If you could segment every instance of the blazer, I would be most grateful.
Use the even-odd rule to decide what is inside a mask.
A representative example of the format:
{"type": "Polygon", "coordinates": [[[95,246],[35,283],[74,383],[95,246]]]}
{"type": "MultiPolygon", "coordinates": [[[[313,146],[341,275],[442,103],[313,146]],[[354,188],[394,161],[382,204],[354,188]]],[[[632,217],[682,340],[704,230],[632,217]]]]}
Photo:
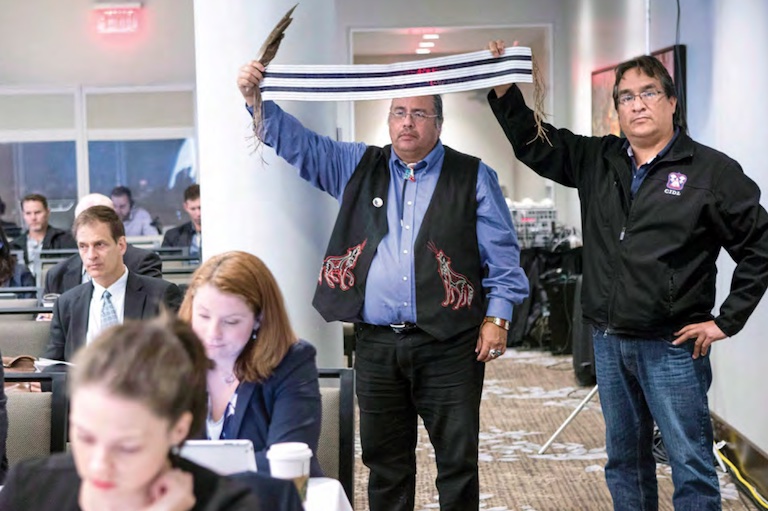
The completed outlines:
{"type": "MultiPolygon", "coordinates": [[[[0,511],[80,511],[78,500],[81,482],[72,455],[68,453],[54,455],[47,458],[24,461],[14,465],[0,494],[0,511]]],[[[297,511],[303,509],[294,489],[292,500],[278,501],[269,495],[265,496],[255,493],[245,484],[217,474],[183,458],[171,457],[172,465],[193,475],[193,490],[196,502],[191,511],[297,511]]],[[[268,480],[257,486],[260,488],[276,486],[282,487],[286,484],[292,485],[291,481],[268,480]]]]}
{"type": "Polygon", "coordinates": [[[162,247],[188,247],[191,245],[192,239],[196,232],[194,225],[190,220],[189,222],[182,224],[167,231],[164,236],[162,244],[162,247]]]}
{"type": "MultiPolygon", "coordinates": [[[[77,248],[77,243],[71,234],[64,230],[53,227],[49,225],[44,236],[42,244],[42,249],[54,249],[77,248]]],[[[27,249],[28,231],[26,231],[14,239],[10,246],[14,249],[23,251],[25,264],[29,265],[29,257],[27,249]]]]}
{"type": "Polygon", "coordinates": [[[269,464],[266,454],[270,445],[281,442],[303,442],[309,445],[313,453],[310,468],[310,476],[319,478],[323,474],[316,456],[320,433],[322,409],[315,349],[308,341],[298,340],[291,348],[269,377],[262,382],[242,382],[238,388],[234,417],[225,422],[221,438],[234,439],[250,439],[253,443],[256,453],[257,468],[259,473],[270,474],[269,464]]]}
{"type": "MultiPolygon", "coordinates": [[[[69,361],[77,350],[85,343],[88,326],[90,303],[94,288],[93,283],[89,282],[75,287],[61,295],[55,302],[51,324],[50,340],[43,357],[52,359],[69,361]]],[[[127,278],[124,311],[124,319],[144,319],[156,316],[162,303],[175,313],[182,302],[182,293],[175,284],[160,279],[138,275],[129,271],[127,278]]]]}
{"type": "MultiPolygon", "coordinates": [[[[0,283],[0,288],[5,287],[35,287],[36,283],[34,275],[29,270],[27,266],[20,262],[18,262],[14,268],[14,272],[9,279],[4,282],[0,283]]],[[[17,294],[17,298],[36,298],[36,292],[31,292],[29,293],[21,293],[17,294]]]]}
{"type": "MultiPolygon", "coordinates": [[[[76,254],[50,268],[46,274],[44,290],[44,294],[52,293],[61,294],[81,284],[83,268],[82,261],[80,254],[76,254]]],[[[130,272],[149,277],[162,278],[162,261],[156,252],[137,248],[129,244],[123,257],[124,263],[130,272]]]]}

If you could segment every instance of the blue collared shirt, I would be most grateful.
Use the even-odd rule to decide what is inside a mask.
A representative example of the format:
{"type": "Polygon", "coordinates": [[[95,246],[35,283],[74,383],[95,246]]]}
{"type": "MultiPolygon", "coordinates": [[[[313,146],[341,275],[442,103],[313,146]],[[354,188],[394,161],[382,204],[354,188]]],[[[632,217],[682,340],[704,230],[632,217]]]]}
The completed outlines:
{"type": "Polygon", "coordinates": [[[669,152],[669,151],[679,134],[679,128],[676,125],[673,136],[666,146],[653,158],[643,164],[638,168],[634,158],[634,152],[628,140],[624,141],[624,146],[630,159],[632,168],[633,176],[631,187],[631,196],[633,200],[641,184],[654,164],[669,152]]]}
{"type": "MultiPolygon", "coordinates": [[[[445,152],[443,144],[439,141],[415,170],[415,181],[406,181],[408,169],[392,150],[389,165],[391,176],[387,197],[383,198],[387,207],[388,232],[380,242],[368,273],[362,320],[368,323],[383,325],[417,321],[416,315],[413,247],[439,177],[445,152]]],[[[482,283],[487,292],[487,315],[511,320],[513,305],[521,302],[528,293],[528,280],[519,265],[519,247],[508,208],[501,192],[495,172],[482,162],[479,166],[476,193],[478,204],[476,229],[481,261],[489,270],[482,283]]],[[[266,101],[263,105],[264,143],[276,150],[277,154],[299,170],[300,176],[317,188],[327,192],[341,202],[346,185],[368,147],[359,142],[339,142],[305,129],[298,120],[280,109],[274,102],[266,101]]]]}

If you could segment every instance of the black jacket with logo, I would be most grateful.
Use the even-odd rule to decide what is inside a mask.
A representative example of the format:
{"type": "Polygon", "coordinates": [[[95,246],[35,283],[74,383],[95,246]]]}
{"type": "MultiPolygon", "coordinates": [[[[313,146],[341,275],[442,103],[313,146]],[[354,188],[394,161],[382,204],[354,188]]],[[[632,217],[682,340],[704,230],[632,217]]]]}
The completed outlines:
{"type": "Polygon", "coordinates": [[[717,256],[723,247],[736,263],[729,293],[714,321],[725,334],[731,336],[740,331],[768,287],[768,214],[759,203],[760,190],[732,158],[694,141],[681,132],[667,154],[653,164],[633,200],[630,195],[632,168],[622,139],[614,136],[596,137],[578,136],[567,130],[545,125],[551,145],[537,139],[533,113],[526,105],[518,88],[514,86],[501,98],[490,92],[489,103],[519,159],[539,174],[565,186],[577,188],[580,195],[584,249],[582,302],[585,320],[594,325],[626,335],[643,337],[668,336],[687,324],[710,320],[715,301],[717,256]]]}

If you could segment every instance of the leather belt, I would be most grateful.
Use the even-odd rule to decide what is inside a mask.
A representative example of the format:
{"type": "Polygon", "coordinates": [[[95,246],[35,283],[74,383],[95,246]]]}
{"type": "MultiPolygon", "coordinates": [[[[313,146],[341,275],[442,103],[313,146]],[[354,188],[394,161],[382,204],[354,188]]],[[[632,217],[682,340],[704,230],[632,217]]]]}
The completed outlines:
{"type": "Polygon", "coordinates": [[[389,326],[392,330],[394,332],[398,334],[403,334],[415,332],[422,330],[415,323],[405,322],[406,323],[394,324],[390,324],[389,326]]]}

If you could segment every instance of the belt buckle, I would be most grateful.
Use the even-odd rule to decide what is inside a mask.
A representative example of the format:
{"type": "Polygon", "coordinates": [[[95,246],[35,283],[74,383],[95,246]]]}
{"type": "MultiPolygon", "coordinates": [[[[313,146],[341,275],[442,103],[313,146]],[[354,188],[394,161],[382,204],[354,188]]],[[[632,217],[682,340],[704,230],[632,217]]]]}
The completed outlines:
{"type": "Polygon", "coordinates": [[[389,324],[390,328],[397,334],[403,334],[413,330],[417,328],[416,324],[412,323],[399,323],[397,324],[389,324]]]}

